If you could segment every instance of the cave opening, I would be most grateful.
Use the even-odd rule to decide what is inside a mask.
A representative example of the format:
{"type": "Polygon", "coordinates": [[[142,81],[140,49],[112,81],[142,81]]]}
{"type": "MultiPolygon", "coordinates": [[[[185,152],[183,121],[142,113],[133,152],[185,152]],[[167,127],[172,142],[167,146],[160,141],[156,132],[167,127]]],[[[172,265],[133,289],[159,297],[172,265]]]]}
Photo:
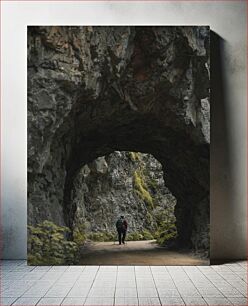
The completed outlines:
{"type": "Polygon", "coordinates": [[[176,204],[176,199],[165,185],[162,165],[150,154],[136,152],[116,151],[108,155],[99,157],[93,161],[83,166],[78,172],[74,180],[71,192],[71,207],[74,211],[74,214],[72,227],[74,232],[80,232],[84,234],[85,240],[100,241],[117,241],[116,221],[122,214],[128,222],[127,241],[154,240],[156,239],[161,246],[175,241],[177,235],[176,228],[176,220],[174,212],[174,208],[176,204]]]}
{"type": "MultiPolygon", "coordinates": [[[[153,113],[146,114],[138,113],[129,107],[121,105],[116,108],[110,108],[111,102],[101,104],[101,112],[97,113],[96,118],[89,116],[90,106],[88,112],[82,111],[73,113],[73,128],[67,128],[67,135],[55,137],[56,140],[51,148],[51,153],[59,148],[66,148],[66,152],[62,151],[62,155],[66,155],[64,184],[62,188],[63,196],[63,220],[68,227],[73,229],[76,207],[72,194],[75,179],[83,166],[102,156],[106,156],[116,151],[138,152],[152,154],[161,164],[164,170],[163,174],[166,186],[177,199],[175,210],[177,233],[177,244],[182,248],[207,248],[208,238],[208,192],[202,184],[202,180],[206,183],[207,174],[204,170],[207,165],[208,149],[206,145],[195,144],[194,139],[190,138],[186,130],[173,129],[169,126],[164,127],[164,121],[159,119],[156,115],[157,110],[153,113]],[[201,157],[201,166],[198,164],[201,157]],[[61,145],[61,139],[65,142],[61,145]]],[[[54,159],[58,158],[57,152],[54,159]]],[[[71,120],[65,124],[71,124],[71,120]]]]}

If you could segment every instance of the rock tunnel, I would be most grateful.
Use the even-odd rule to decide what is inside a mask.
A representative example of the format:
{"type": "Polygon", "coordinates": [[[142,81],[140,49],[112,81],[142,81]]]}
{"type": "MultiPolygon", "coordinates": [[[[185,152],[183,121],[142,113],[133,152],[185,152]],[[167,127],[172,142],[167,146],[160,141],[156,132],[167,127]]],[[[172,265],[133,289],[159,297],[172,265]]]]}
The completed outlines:
{"type": "Polygon", "coordinates": [[[72,188],[74,180],[82,166],[101,156],[117,151],[128,151],[150,153],[163,165],[165,183],[177,200],[175,211],[177,221],[178,241],[181,247],[188,246],[197,249],[209,249],[209,146],[210,142],[209,61],[209,28],[205,26],[189,27],[120,27],[108,26],[92,27],[43,26],[39,27],[28,27],[28,224],[34,224],[44,219],[50,219],[61,225],[72,226],[75,210],[72,200],[72,188]]]}

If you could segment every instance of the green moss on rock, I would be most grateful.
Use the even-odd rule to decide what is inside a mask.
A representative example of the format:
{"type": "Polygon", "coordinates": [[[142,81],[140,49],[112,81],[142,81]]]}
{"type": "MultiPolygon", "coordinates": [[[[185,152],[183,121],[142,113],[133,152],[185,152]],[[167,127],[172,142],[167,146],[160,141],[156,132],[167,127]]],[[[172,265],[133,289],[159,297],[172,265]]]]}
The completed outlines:
{"type": "Polygon", "coordinates": [[[126,240],[129,241],[138,241],[143,240],[143,235],[141,233],[135,232],[131,232],[133,233],[128,233],[127,236],[126,240]]]}
{"type": "Polygon", "coordinates": [[[134,241],[149,240],[153,240],[154,238],[152,234],[147,230],[144,230],[140,232],[135,232],[127,233],[127,237],[126,240],[129,241],[134,241]]]}
{"type": "Polygon", "coordinates": [[[164,246],[168,244],[168,242],[172,241],[173,240],[177,237],[177,231],[175,223],[165,221],[161,223],[156,233],[155,234],[155,238],[157,239],[157,243],[164,246]]]}
{"type": "Polygon", "coordinates": [[[131,161],[136,162],[136,161],[140,161],[140,153],[138,152],[128,152],[129,156],[131,160],[131,161]]]}
{"type": "Polygon", "coordinates": [[[32,226],[28,226],[28,264],[33,265],[53,265],[74,264],[78,261],[79,249],[78,244],[72,241],[68,241],[67,236],[70,232],[69,228],[62,226],[58,226],[51,221],[45,220],[44,222],[37,224],[37,227],[32,226]]]}
{"type": "Polygon", "coordinates": [[[152,234],[150,234],[152,233],[147,230],[143,230],[142,234],[143,236],[143,240],[153,240],[154,238],[152,234]]]}
{"type": "Polygon", "coordinates": [[[116,234],[109,232],[110,233],[106,232],[92,232],[86,235],[87,240],[88,239],[96,242],[105,242],[114,241],[116,238],[116,234]]]}
{"type": "Polygon", "coordinates": [[[153,199],[148,190],[143,173],[139,170],[136,170],[134,173],[134,187],[135,191],[142,200],[147,204],[150,209],[153,209],[154,207],[153,203],[153,199]]]}
{"type": "Polygon", "coordinates": [[[76,244],[80,246],[81,245],[83,245],[86,239],[85,228],[84,224],[80,224],[76,226],[73,231],[73,240],[76,244]]]}

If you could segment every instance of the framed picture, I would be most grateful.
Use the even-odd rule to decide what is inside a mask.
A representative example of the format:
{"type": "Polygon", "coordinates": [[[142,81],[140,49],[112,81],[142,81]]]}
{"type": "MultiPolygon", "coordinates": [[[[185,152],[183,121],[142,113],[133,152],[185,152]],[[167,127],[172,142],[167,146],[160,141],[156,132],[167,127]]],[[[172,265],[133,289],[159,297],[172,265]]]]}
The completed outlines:
{"type": "Polygon", "coordinates": [[[91,265],[209,265],[209,231],[210,117],[210,27],[204,26],[27,26],[28,98],[28,264],[33,265],[62,265],[66,264],[91,265]]]}

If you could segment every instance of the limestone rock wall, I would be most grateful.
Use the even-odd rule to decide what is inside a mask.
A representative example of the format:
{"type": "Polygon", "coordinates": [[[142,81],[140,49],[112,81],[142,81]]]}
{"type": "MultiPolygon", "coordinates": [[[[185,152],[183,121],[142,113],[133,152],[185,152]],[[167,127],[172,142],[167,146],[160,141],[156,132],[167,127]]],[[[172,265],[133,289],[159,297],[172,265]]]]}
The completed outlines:
{"type": "Polygon", "coordinates": [[[159,216],[166,211],[168,220],[174,220],[174,207],[177,201],[164,184],[162,165],[151,155],[131,152],[122,152],[116,151],[107,156],[97,158],[95,161],[84,166],[79,172],[74,182],[72,197],[72,201],[76,208],[74,226],[85,225],[85,232],[115,232],[115,224],[120,215],[124,215],[128,222],[128,233],[141,232],[144,230],[154,233],[157,229],[159,216]],[[143,192],[148,193],[147,198],[143,198],[139,188],[144,188],[143,192]],[[137,176],[140,180],[141,186],[136,186],[137,176]]]}

